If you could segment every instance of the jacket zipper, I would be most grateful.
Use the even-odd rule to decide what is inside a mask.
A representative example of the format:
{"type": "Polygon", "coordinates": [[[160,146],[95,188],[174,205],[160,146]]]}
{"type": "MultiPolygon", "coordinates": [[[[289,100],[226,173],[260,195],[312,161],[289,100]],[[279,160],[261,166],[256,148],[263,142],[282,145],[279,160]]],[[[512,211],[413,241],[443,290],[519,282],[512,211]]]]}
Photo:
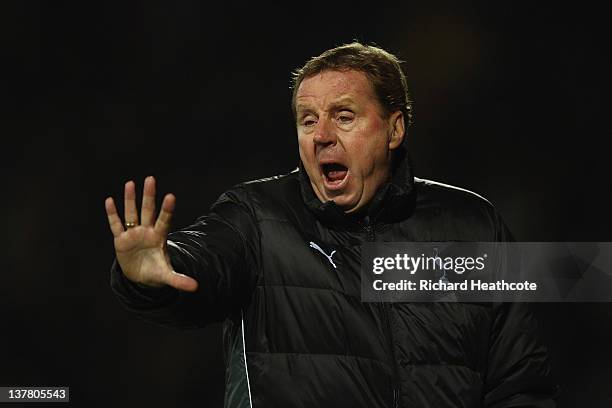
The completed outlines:
{"type": "MultiPolygon", "coordinates": [[[[393,397],[392,408],[399,408],[399,376],[397,364],[395,356],[394,345],[394,340],[390,322],[390,311],[393,306],[386,303],[387,302],[382,302],[383,313],[387,340],[389,349],[391,355],[393,372],[392,384],[393,390],[393,397]]],[[[369,242],[375,242],[375,231],[374,227],[370,221],[369,217],[366,216],[364,220],[364,227],[366,234],[366,240],[369,242]]]]}

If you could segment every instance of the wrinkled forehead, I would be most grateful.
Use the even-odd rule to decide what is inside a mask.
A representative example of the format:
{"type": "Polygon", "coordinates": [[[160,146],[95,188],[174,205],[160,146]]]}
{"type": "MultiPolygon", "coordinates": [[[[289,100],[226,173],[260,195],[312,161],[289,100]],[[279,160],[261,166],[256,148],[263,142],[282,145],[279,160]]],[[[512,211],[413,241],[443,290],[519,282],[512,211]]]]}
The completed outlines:
{"type": "Polygon", "coordinates": [[[347,98],[367,100],[375,97],[371,84],[366,74],[360,71],[352,70],[345,70],[341,71],[333,70],[326,70],[312,76],[305,78],[300,84],[296,93],[296,104],[307,103],[327,103],[338,99],[347,98]]]}

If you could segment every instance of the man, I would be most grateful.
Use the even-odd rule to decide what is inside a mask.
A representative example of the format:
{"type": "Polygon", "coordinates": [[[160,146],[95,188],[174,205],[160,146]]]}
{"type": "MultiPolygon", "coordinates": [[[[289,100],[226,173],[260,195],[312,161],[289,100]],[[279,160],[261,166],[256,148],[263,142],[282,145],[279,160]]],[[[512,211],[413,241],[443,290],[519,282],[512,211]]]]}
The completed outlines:
{"type": "Polygon", "coordinates": [[[226,353],[226,407],[552,407],[557,389],[552,382],[545,348],[534,338],[534,320],[523,304],[405,303],[365,303],[360,299],[360,244],[370,241],[505,241],[511,237],[490,202],[469,191],[413,177],[407,154],[405,135],[412,107],[398,59],[380,48],[354,43],[326,51],[296,72],[292,104],[296,122],[301,163],[299,169],[289,174],[242,184],[224,193],[205,216],[188,228],[168,234],[175,198],[170,194],[164,198],[159,216],[155,218],[155,180],[149,176],[145,181],[140,221],[136,207],[134,182],[125,184],[125,229],[111,197],[105,202],[118,260],[112,269],[112,287],[125,306],[146,319],[174,327],[201,327],[211,322],[223,321],[226,353]]]}

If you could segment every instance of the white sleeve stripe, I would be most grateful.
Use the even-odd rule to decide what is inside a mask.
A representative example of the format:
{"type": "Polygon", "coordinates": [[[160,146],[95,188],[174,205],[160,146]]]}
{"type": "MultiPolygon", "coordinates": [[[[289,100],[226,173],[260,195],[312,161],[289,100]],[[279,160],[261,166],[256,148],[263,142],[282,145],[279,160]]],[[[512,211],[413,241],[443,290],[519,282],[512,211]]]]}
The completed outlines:
{"type": "Polygon", "coordinates": [[[241,319],[242,341],[243,348],[244,364],[247,383],[248,392],[249,396],[249,403],[251,408],[253,407],[252,402],[250,385],[250,381],[249,377],[248,370],[246,355],[245,337],[244,324],[244,319],[243,312],[241,309],[241,319]]]}

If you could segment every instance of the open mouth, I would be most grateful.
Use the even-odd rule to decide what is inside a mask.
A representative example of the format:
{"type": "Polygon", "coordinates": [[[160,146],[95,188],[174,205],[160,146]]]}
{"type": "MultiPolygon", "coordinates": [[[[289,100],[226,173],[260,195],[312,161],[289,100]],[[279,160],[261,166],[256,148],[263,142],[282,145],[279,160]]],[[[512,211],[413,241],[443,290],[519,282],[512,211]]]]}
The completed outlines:
{"type": "Polygon", "coordinates": [[[343,187],[345,183],[348,178],[348,168],[340,163],[323,163],[321,167],[324,178],[325,187],[331,190],[335,190],[343,187]]]}

